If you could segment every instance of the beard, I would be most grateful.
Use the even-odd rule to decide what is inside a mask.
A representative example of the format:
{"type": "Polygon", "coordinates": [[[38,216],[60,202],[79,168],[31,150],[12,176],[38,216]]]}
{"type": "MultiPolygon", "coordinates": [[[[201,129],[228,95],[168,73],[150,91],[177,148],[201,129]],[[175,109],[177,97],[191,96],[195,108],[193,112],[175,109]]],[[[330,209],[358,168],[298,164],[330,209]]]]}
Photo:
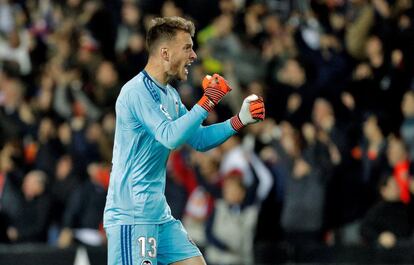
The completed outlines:
{"type": "Polygon", "coordinates": [[[170,71],[167,72],[167,80],[168,82],[177,81],[183,81],[187,80],[187,75],[185,65],[182,63],[178,63],[178,62],[171,65],[170,71]]]}

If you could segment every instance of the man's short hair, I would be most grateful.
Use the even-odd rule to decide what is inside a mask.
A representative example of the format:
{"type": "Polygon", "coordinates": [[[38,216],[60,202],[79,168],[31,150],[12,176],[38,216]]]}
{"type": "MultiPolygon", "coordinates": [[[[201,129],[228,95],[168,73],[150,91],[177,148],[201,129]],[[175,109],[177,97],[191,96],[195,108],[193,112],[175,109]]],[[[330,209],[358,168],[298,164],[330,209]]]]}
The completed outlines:
{"type": "Polygon", "coordinates": [[[181,17],[157,17],[152,20],[151,25],[148,30],[146,38],[146,43],[149,53],[153,52],[154,48],[158,43],[159,41],[164,40],[172,40],[176,35],[177,31],[184,31],[188,33],[193,37],[195,32],[195,26],[192,22],[181,17]]]}

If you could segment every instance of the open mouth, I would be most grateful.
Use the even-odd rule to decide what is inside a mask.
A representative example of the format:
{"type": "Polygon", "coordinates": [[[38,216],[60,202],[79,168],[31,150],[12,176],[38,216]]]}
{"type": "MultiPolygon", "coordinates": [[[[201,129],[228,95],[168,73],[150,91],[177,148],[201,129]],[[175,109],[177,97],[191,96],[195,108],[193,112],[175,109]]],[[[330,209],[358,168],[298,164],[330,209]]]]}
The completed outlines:
{"type": "Polygon", "coordinates": [[[189,63],[188,63],[184,66],[185,74],[188,75],[189,71],[189,67],[191,66],[191,62],[189,63]]]}

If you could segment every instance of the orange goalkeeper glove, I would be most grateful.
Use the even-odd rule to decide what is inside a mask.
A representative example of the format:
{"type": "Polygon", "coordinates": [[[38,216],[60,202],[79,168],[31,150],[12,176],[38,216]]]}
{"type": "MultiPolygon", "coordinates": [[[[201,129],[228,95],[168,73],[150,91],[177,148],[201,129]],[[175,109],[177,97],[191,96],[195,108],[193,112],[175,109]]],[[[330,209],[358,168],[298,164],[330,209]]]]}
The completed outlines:
{"type": "Polygon", "coordinates": [[[218,104],[223,97],[232,90],[225,79],[221,75],[215,74],[212,76],[207,75],[202,82],[202,86],[204,90],[204,94],[198,103],[201,106],[208,111],[211,111],[214,107],[214,106],[218,104]]]}
{"type": "Polygon", "coordinates": [[[265,116],[265,106],[263,100],[263,98],[253,94],[244,99],[241,109],[238,115],[231,118],[231,124],[234,129],[238,131],[249,124],[255,123],[264,120],[265,116]]]}

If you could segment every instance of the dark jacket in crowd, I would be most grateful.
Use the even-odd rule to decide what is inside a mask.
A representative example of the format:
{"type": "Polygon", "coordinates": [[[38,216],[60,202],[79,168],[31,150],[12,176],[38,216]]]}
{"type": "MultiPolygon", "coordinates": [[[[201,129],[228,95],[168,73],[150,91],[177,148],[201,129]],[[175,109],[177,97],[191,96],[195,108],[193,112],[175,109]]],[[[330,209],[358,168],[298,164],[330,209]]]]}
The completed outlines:
{"type": "Polygon", "coordinates": [[[409,215],[409,207],[405,204],[401,202],[393,202],[381,201],[368,211],[367,215],[365,217],[362,221],[361,228],[361,234],[364,240],[370,245],[375,245],[378,239],[379,235],[383,232],[388,231],[394,234],[397,239],[397,243],[401,239],[406,239],[410,237],[413,230],[413,224],[410,220],[409,215]]]}
{"type": "Polygon", "coordinates": [[[102,221],[103,215],[103,211],[105,206],[106,198],[106,190],[102,186],[94,184],[90,181],[88,180],[84,182],[85,183],[73,192],[75,193],[72,194],[66,210],[63,217],[63,223],[64,227],[77,228],[87,228],[98,229],[102,221]]]}
{"type": "Polygon", "coordinates": [[[18,237],[17,242],[46,242],[49,222],[50,210],[50,198],[46,195],[42,195],[29,201],[22,199],[20,209],[16,217],[12,222],[12,226],[16,228],[18,232],[18,237]]]}

